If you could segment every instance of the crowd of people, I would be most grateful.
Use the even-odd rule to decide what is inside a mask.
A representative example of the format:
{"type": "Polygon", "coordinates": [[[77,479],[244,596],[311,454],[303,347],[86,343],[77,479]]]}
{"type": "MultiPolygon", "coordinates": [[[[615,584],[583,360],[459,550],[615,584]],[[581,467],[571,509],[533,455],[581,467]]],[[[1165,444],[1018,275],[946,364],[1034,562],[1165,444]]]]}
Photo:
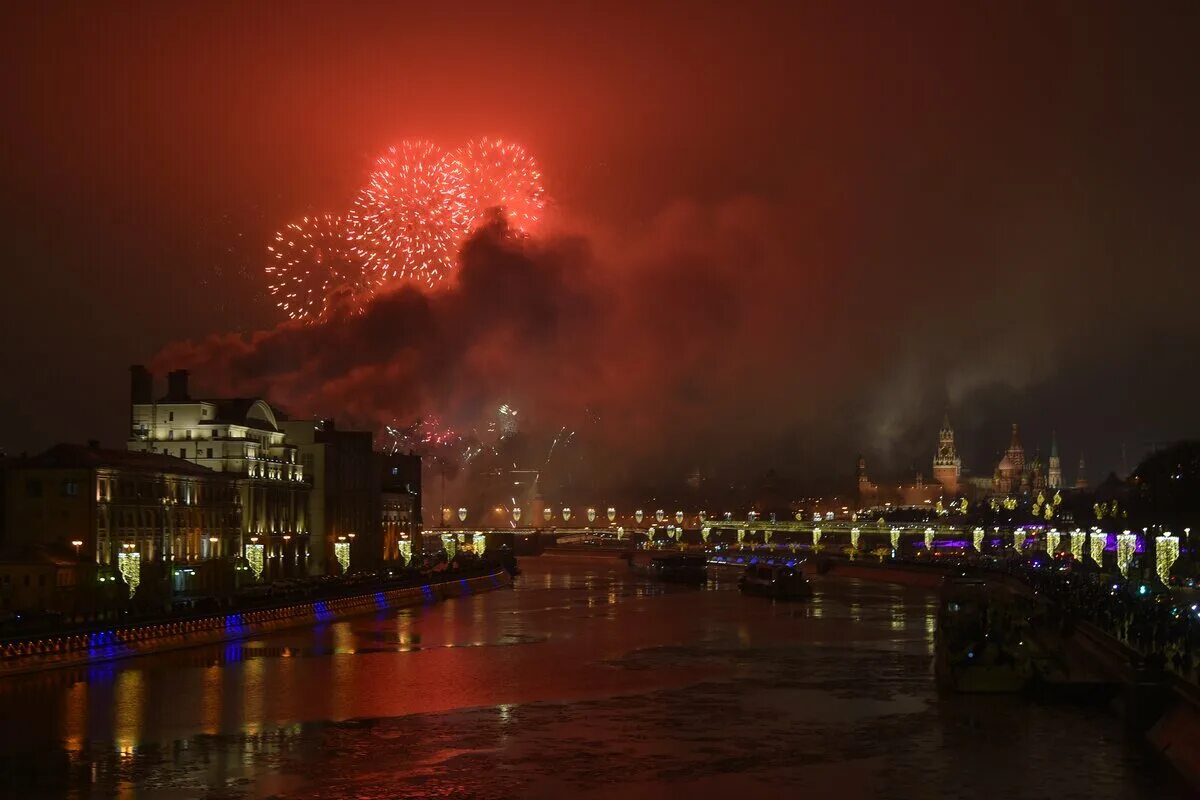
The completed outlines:
{"type": "Polygon", "coordinates": [[[1155,669],[1168,669],[1189,680],[1200,683],[1200,602],[1185,600],[1153,578],[1126,578],[1097,570],[1087,570],[1071,560],[1050,558],[1043,552],[1028,557],[964,562],[970,568],[1003,573],[1021,580],[1050,602],[1065,635],[1070,635],[1078,623],[1087,622],[1130,647],[1134,652],[1134,666],[1155,669]]]}

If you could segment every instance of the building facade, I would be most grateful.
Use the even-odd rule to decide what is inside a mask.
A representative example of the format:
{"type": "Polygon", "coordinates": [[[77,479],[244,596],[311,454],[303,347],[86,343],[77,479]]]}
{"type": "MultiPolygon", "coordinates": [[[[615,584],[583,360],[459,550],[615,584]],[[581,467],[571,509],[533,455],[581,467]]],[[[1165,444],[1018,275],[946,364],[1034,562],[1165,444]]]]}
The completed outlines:
{"type": "Polygon", "coordinates": [[[303,471],[311,482],[308,510],[310,537],[309,572],[313,574],[339,574],[352,565],[356,569],[377,569],[382,559],[382,535],[380,529],[380,493],[375,470],[372,433],[368,432],[338,430],[333,420],[281,421],[280,428],[289,444],[297,449],[303,471]]]}
{"type": "MultiPolygon", "coordinates": [[[[241,531],[242,505],[234,478],[165,454],[102,449],[93,443],[86,446],[61,444],[37,456],[10,461],[4,472],[4,557],[6,564],[76,564],[74,584],[91,590],[92,584],[121,583],[150,603],[164,601],[176,596],[219,593],[232,588],[241,531]]],[[[77,608],[97,601],[95,597],[65,599],[65,604],[77,608]]]]}
{"type": "Polygon", "coordinates": [[[422,527],[422,467],[421,458],[415,454],[391,453],[377,453],[375,457],[380,488],[380,500],[381,554],[385,564],[395,562],[400,559],[422,551],[421,531],[422,527]]]}
{"type": "Polygon", "coordinates": [[[194,399],[189,394],[187,370],[169,372],[167,394],[158,400],[154,398],[153,376],[141,365],[131,367],[131,431],[127,446],[130,451],[164,455],[234,478],[241,508],[241,534],[235,553],[245,559],[254,573],[268,579],[306,573],[310,551],[308,509],[310,490],[295,446],[287,443],[281,423],[285,417],[260,398],[194,399]]]}

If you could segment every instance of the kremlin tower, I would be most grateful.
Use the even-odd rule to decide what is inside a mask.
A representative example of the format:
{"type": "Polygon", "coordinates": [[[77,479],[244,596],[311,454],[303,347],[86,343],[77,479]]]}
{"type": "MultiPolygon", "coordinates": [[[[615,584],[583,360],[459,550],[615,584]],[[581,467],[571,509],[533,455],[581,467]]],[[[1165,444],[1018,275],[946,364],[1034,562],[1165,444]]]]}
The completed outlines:
{"type": "Polygon", "coordinates": [[[938,447],[933,460],[933,474],[934,480],[941,484],[946,494],[953,495],[958,493],[961,470],[961,460],[956,451],[954,435],[947,412],[945,416],[939,435],[938,447]]]}
{"type": "Polygon", "coordinates": [[[1084,456],[1081,454],[1079,462],[1077,475],[1075,484],[1075,488],[1082,490],[1088,488],[1088,482],[1086,477],[1084,456]]]}
{"type": "Polygon", "coordinates": [[[1048,466],[1047,485],[1049,489],[1055,490],[1062,489],[1063,483],[1061,464],[1057,447],[1056,434],[1052,432],[1051,447],[1048,466]]]}

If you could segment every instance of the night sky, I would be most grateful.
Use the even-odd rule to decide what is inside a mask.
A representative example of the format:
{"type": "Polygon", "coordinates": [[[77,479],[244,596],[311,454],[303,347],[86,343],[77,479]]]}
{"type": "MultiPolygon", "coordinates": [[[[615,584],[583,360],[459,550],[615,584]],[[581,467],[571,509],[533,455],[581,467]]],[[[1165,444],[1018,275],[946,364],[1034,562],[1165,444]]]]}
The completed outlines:
{"type": "Polygon", "coordinates": [[[0,447],[12,453],[95,437],[117,446],[126,436],[129,363],[192,367],[200,390],[266,393],[290,411],[373,427],[434,410],[461,427],[506,401],[543,429],[589,426],[594,443],[649,474],[772,468],[799,479],[850,473],[861,450],[879,477],[926,471],[944,408],[949,407],[967,466],[988,474],[1013,422],[1021,423],[1030,452],[1057,431],[1068,482],[1082,450],[1093,482],[1165,441],[1197,435],[1200,220],[1200,4],[947,3],[651,4],[461,4],[440,12],[410,3],[206,4],[194,17],[178,4],[9,4],[0,48],[3,289],[0,293],[0,447]],[[305,330],[286,324],[265,293],[266,246],[277,229],[300,216],[346,208],[378,152],[406,136],[454,144],[486,133],[520,142],[540,159],[551,204],[544,232],[518,245],[483,232],[467,247],[458,285],[430,297],[406,288],[382,298],[365,316],[305,330]]]}

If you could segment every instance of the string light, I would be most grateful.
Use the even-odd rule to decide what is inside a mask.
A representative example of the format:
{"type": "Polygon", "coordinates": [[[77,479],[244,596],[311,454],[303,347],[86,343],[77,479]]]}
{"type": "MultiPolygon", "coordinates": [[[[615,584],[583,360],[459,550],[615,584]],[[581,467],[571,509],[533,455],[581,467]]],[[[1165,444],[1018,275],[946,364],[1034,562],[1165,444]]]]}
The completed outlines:
{"type": "Polygon", "coordinates": [[[982,553],[982,544],[985,532],[983,528],[979,527],[976,527],[973,532],[972,539],[974,549],[978,552],[982,553]]]}
{"type": "Polygon", "coordinates": [[[1083,530],[1076,528],[1070,534],[1070,549],[1074,560],[1080,563],[1083,559],[1083,551],[1087,535],[1083,530]]]}
{"type": "Polygon", "coordinates": [[[350,567],[350,546],[348,542],[342,541],[334,543],[334,552],[335,558],[341,567],[343,575],[348,574],[350,567]]]}
{"type": "Polygon", "coordinates": [[[260,579],[264,569],[264,545],[255,543],[245,545],[245,557],[254,575],[256,580],[260,579]]]}
{"type": "Polygon", "coordinates": [[[1169,583],[1169,571],[1178,558],[1180,551],[1179,537],[1171,535],[1168,531],[1155,540],[1156,571],[1161,582],[1165,585],[1169,583]]]}
{"type": "Polygon", "coordinates": [[[933,548],[935,532],[932,527],[926,527],[924,534],[924,540],[926,549],[928,552],[932,552],[933,548]]]}
{"type": "Polygon", "coordinates": [[[131,551],[133,544],[125,544],[125,550],[117,554],[118,568],[129,588],[129,598],[133,597],[140,583],[140,566],[141,558],[140,553],[131,551]]]}
{"type": "Polygon", "coordinates": [[[1098,566],[1102,566],[1103,555],[1107,542],[1107,535],[1103,533],[1097,528],[1093,528],[1089,540],[1091,560],[1098,566]]]}
{"type": "Polygon", "coordinates": [[[1137,539],[1136,535],[1127,530],[1117,536],[1117,566],[1123,576],[1127,577],[1129,568],[1136,550],[1136,543],[1137,539]]]}
{"type": "Polygon", "coordinates": [[[1061,538],[1061,533],[1056,529],[1051,528],[1046,535],[1047,552],[1050,556],[1054,556],[1058,551],[1061,538]]]}

